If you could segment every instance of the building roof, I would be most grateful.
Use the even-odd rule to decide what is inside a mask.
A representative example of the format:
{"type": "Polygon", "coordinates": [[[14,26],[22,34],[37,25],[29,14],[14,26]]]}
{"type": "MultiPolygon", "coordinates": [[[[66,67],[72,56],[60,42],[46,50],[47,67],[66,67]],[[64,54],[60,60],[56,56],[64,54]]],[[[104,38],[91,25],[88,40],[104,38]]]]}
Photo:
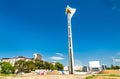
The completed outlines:
{"type": "Polygon", "coordinates": [[[2,60],[7,59],[11,59],[9,58],[2,58],[2,60]]]}

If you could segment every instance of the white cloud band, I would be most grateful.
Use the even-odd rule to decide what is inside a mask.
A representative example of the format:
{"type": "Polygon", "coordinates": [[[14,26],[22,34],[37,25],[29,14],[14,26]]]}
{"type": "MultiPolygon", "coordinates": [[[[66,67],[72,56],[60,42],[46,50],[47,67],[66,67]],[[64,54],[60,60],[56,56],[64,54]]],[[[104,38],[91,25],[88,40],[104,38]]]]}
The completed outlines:
{"type": "Polygon", "coordinates": [[[63,55],[62,53],[56,53],[56,55],[60,56],[64,56],[63,55]]]}
{"type": "Polygon", "coordinates": [[[62,57],[56,56],[51,57],[52,60],[64,60],[64,58],[62,57]]]}

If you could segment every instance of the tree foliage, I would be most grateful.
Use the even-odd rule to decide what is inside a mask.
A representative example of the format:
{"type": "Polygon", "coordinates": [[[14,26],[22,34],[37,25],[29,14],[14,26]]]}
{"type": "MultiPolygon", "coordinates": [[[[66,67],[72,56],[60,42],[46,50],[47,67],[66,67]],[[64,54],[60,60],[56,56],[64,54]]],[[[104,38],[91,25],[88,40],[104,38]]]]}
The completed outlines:
{"type": "Polygon", "coordinates": [[[46,61],[45,61],[43,65],[43,69],[50,69],[50,63],[46,61]]]}
{"type": "Polygon", "coordinates": [[[63,70],[63,64],[62,64],[58,62],[56,63],[55,64],[55,68],[58,70],[63,70]]]}
{"type": "Polygon", "coordinates": [[[28,61],[24,63],[24,69],[28,69],[30,71],[34,71],[35,69],[35,65],[33,61],[28,61]]]}
{"type": "Polygon", "coordinates": [[[110,68],[111,69],[120,69],[120,66],[114,65],[112,64],[110,68]]]}
{"type": "Polygon", "coordinates": [[[55,70],[56,68],[55,67],[51,62],[50,64],[50,68],[51,70],[55,70]]]}
{"type": "Polygon", "coordinates": [[[43,61],[41,60],[35,60],[35,65],[36,69],[43,69],[43,61]]]}
{"type": "Polygon", "coordinates": [[[0,63],[1,69],[1,73],[5,74],[9,74],[14,73],[14,70],[16,74],[20,72],[26,72],[27,71],[28,72],[33,71],[37,69],[42,69],[57,70],[63,70],[63,65],[60,63],[59,62],[55,63],[54,64],[49,62],[40,60],[30,61],[18,60],[17,62],[16,60],[14,67],[9,63],[8,62],[4,62],[0,63]]]}
{"type": "Polygon", "coordinates": [[[14,65],[15,69],[18,69],[18,71],[23,72],[25,67],[25,61],[23,60],[19,60],[15,62],[15,67],[14,65]]]}
{"type": "Polygon", "coordinates": [[[10,63],[6,62],[2,62],[0,65],[1,65],[1,73],[4,74],[10,74],[14,73],[14,68],[10,63]]]}

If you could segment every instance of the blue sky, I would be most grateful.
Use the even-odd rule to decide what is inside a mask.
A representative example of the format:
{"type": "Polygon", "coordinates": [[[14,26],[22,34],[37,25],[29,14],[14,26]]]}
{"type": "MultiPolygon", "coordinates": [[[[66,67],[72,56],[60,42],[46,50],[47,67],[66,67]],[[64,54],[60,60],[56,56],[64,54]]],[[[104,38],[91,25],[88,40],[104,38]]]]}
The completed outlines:
{"type": "Polygon", "coordinates": [[[17,56],[22,55],[26,57],[33,57],[33,53],[36,52],[42,55],[44,60],[51,61],[57,61],[61,62],[65,65],[68,65],[68,51],[67,30],[67,17],[65,14],[65,9],[68,4],[72,7],[76,8],[77,10],[72,19],[73,44],[74,52],[75,65],[80,65],[80,64],[84,65],[88,65],[88,61],[96,60],[100,60],[102,64],[106,64],[109,65],[113,63],[112,58],[112,57],[116,57],[119,58],[120,54],[120,41],[119,43],[120,37],[120,30],[119,32],[120,26],[120,1],[118,0],[0,0],[0,58],[7,57],[13,57],[17,56]]]}

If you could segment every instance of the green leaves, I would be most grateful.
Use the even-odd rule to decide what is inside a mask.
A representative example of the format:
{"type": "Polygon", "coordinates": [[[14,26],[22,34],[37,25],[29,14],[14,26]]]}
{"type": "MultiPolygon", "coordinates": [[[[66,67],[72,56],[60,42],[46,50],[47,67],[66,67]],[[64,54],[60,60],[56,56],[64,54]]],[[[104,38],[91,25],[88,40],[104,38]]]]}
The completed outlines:
{"type": "Polygon", "coordinates": [[[2,62],[0,63],[1,73],[4,74],[13,74],[14,72],[17,74],[17,73],[24,72],[29,72],[33,71],[37,69],[41,69],[56,70],[63,70],[63,65],[62,64],[58,62],[56,63],[52,63],[45,61],[39,61],[41,60],[37,61],[30,61],[18,60],[20,61],[16,61],[14,67],[9,63],[7,62],[2,62]],[[16,72],[15,72],[16,70],[18,71],[16,72]]]}
{"type": "Polygon", "coordinates": [[[55,68],[58,70],[63,70],[63,64],[62,64],[58,62],[56,63],[55,64],[55,68]]]}
{"type": "Polygon", "coordinates": [[[120,69],[120,66],[116,66],[118,65],[114,66],[113,64],[111,64],[111,68],[109,69],[120,69]]]}
{"type": "Polygon", "coordinates": [[[10,74],[14,73],[14,68],[10,63],[6,62],[2,62],[1,65],[1,73],[4,74],[10,74]]]}

